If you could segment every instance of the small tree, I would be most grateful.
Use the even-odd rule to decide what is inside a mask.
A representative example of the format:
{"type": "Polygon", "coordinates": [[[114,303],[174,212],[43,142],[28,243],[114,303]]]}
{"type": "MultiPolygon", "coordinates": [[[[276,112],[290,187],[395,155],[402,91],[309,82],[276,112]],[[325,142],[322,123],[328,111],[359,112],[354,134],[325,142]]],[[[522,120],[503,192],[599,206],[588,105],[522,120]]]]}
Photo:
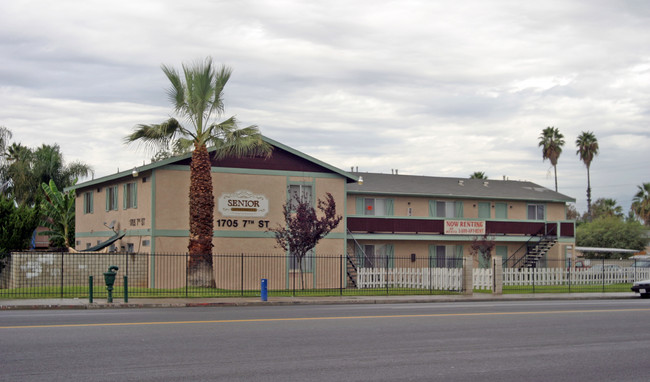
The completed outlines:
{"type": "Polygon", "coordinates": [[[30,240],[34,231],[38,225],[38,207],[32,207],[23,205],[17,206],[14,200],[0,193],[0,269],[2,268],[1,261],[2,257],[10,250],[21,250],[29,247],[30,240]]]}
{"type": "Polygon", "coordinates": [[[283,211],[285,226],[278,226],[269,230],[275,234],[276,241],[281,248],[289,252],[296,259],[301,275],[301,288],[304,289],[303,260],[306,254],[312,250],[321,239],[338,226],[343,217],[336,214],[336,205],[333,196],[328,192],[324,200],[319,199],[317,205],[318,210],[322,211],[322,216],[318,217],[316,211],[308,198],[303,198],[296,195],[290,196],[293,199],[284,204],[283,211]]]}
{"type": "Polygon", "coordinates": [[[496,244],[493,237],[489,236],[486,232],[486,234],[480,237],[475,237],[470,248],[470,252],[472,256],[476,256],[479,260],[479,266],[486,267],[490,260],[492,256],[492,250],[495,248],[496,244]]]}
{"type": "MultiPolygon", "coordinates": [[[[613,248],[643,250],[648,244],[648,239],[645,233],[644,227],[637,221],[626,221],[614,216],[599,218],[579,226],[576,231],[576,246],[613,248]]],[[[629,254],[607,253],[585,253],[585,258],[610,258],[629,257],[629,254]]]]}
{"type": "Polygon", "coordinates": [[[49,180],[49,184],[42,183],[42,188],[45,194],[45,198],[41,203],[41,211],[43,216],[40,224],[49,229],[49,231],[41,232],[40,235],[50,236],[50,242],[53,242],[55,246],[64,246],[68,249],[74,241],[75,203],[75,197],[74,193],[68,192],[66,193],[59,191],[53,180],[49,180]]]}

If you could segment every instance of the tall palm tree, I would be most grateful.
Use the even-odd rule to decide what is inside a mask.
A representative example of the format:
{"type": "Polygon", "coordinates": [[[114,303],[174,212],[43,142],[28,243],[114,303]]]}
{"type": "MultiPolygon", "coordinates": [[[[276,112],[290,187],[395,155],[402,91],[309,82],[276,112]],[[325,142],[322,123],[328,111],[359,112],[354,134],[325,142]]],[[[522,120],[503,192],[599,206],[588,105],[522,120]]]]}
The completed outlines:
{"type": "Polygon", "coordinates": [[[539,138],[539,147],[542,147],[543,160],[549,159],[554,168],[555,178],[555,191],[558,192],[557,177],[557,162],[562,151],[562,148],[565,142],[564,137],[559,131],[559,129],[554,127],[546,127],[543,131],[539,138]]]}
{"type": "Polygon", "coordinates": [[[587,196],[588,208],[587,212],[590,220],[592,218],[591,203],[590,171],[590,165],[593,159],[599,152],[599,147],[597,139],[593,133],[588,131],[587,132],[583,131],[578,137],[575,142],[578,149],[577,149],[576,153],[586,166],[587,170],[588,185],[587,190],[587,196]]]}
{"type": "Polygon", "coordinates": [[[175,69],[165,65],[161,67],[171,84],[167,93],[177,115],[186,121],[185,125],[173,117],[159,124],[146,125],[142,124],[135,127],[133,133],[124,138],[127,144],[138,141],[156,148],[168,149],[172,143],[187,147],[193,147],[190,169],[189,216],[189,229],[190,233],[188,249],[190,255],[189,264],[191,280],[194,285],[214,286],[214,279],[212,273],[212,247],[214,220],[214,201],[211,170],[211,161],[208,151],[208,146],[216,148],[214,154],[216,158],[231,156],[240,157],[259,154],[270,155],[271,146],[263,141],[256,125],[239,128],[234,116],[219,122],[224,112],[223,90],[231,75],[232,70],[225,66],[215,68],[210,57],[202,62],[198,61],[188,65],[182,64],[182,75],[175,69]]]}
{"type": "Polygon", "coordinates": [[[485,172],[476,171],[470,175],[470,179],[488,179],[488,178],[485,173],[485,172]]]}
{"type": "Polygon", "coordinates": [[[631,208],[635,215],[644,221],[644,225],[650,226],[650,183],[644,183],[641,185],[637,186],[638,190],[633,199],[633,204],[632,202],[631,208]]]}

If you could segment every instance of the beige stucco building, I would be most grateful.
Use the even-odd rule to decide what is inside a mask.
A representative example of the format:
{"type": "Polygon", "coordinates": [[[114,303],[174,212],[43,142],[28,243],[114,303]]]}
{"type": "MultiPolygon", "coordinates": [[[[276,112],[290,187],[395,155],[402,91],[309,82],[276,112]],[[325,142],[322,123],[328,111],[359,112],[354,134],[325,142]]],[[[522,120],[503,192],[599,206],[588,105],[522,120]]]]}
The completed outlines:
{"type": "MultiPolygon", "coordinates": [[[[269,229],[283,223],[282,208],[292,195],[307,197],[314,202],[331,192],[343,221],[314,249],[317,255],[348,256],[358,267],[371,266],[407,267],[424,258],[430,267],[458,266],[457,259],[469,255],[472,242],[485,234],[496,242],[495,253],[503,258],[505,266],[522,266],[543,242],[547,248],[533,259],[535,264],[543,264],[546,259],[563,260],[568,248],[575,245],[573,221],[566,219],[566,204],[574,199],[529,182],[448,178],[387,174],[346,172],[268,138],[263,139],[274,147],[271,158],[262,157],[211,159],[215,202],[214,248],[215,278],[219,287],[233,287],[230,276],[239,269],[242,258],[282,253],[269,229]]],[[[183,257],[161,257],[152,255],[187,253],[188,234],[190,154],[153,163],[79,184],[72,188],[76,194],[76,250],[84,250],[105,242],[117,232],[125,235],[113,243],[111,249],[131,253],[149,254],[150,286],[160,286],[161,271],[185,267],[183,257]]],[[[341,263],[316,260],[308,269],[307,286],[326,287],[340,281],[337,275],[341,263]]],[[[276,287],[286,286],[295,276],[295,264],[285,260],[283,264],[273,264],[274,269],[283,269],[269,281],[276,287]]],[[[278,260],[258,259],[259,267],[269,268],[264,262],[278,260]]],[[[180,279],[165,286],[170,287],[183,283],[180,279]]],[[[477,257],[475,266],[482,266],[477,257]]]]}

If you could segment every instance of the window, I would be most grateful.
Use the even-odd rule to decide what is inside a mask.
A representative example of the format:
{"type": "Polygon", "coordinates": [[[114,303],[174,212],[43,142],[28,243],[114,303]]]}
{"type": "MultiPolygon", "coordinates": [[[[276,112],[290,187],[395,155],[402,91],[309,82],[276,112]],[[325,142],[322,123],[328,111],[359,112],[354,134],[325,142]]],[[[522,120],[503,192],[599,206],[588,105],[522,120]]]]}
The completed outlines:
{"type": "Polygon", "coordinates": [[[376,216],[393,216],[394,203],[392,199],[378,198],[363,198],[359,197],[361,198],[357,198],[357,215],[376,216]]]}
{"type": "MultiPolygon", "coordinates": [[[[315,253],[313,249],[304,255],[302,262],[302,272],[313,272],[314,262],[315,253]]],[[[298,258],[292,254],[291,259],[290,269],[293,271],[299,271],[300,269],[298,262],[298,258]]]]}
{"type": "Polygon", "coordinates": [[[83,195],[83,210],[84,214],[92,214],[93,212],[93,193],[92,191],[90,192],[85,192],[83,195]]]}
{"type": "Polygon", "coordinates": [[[361,247],[357,247],[357,260],[360,267],[369,268],[392,268],[394,265],[394,252],[392,244],[376,244],[374,245],[361,245],[361,247]]]}
{"type": "Polygon", "coordinates": [[[111,186],[106,188],[106,210],[109,211],[114,210],[118,210],[118,190],[117,186],[111,186]]]}
{"type": "Polygon", "coordinates": [[[124,193],[123,197],[124,201],[124,209],[137,208],[137,185],[138,184],[135,182],[124,184],[124,193]]]}
{"type": "Polygon", "coordinates": [[[501,257],[503,266],[504,266],[505,268],[508,257],[508,246],[500,246],[498,244],[495,248],[495,252],[496,256],[501,257]]]}
{"type": "Polygon", "coordinates": [[[545,220],[545,205],[543,204],[529,204],[528,206],[528,210],[527,217],[529,220],[545,220]]]}
{"type": "Polygon", "coordinates": [[[132,243],[127,243],[127,253],[133,253],[135,252],[134,248],[134,244],[132,243]]]}
{"type": "Polygon", "coordinates": [[[507,219],[507,203],[499,202],[495,204],[495,218],[498,219],[507,219]]]}
{"type": "Polygon", "coordinates": [[[462,268],[463,245],[429,245],[429,264],[431,268],[462,268]]]}
{"type": "Polygon", "coordinates": [[[478,205],[478,218],[483,219],[487,219],[491,218],[490,203],[491,202],[479,202],[478,205]]]}
{"type": "Polygon", "coordinates": [[[312,190],[312,185],[289,185],[289,195],[291,206],[291,210],[294,211],[297,209],[299,201],[305,201],[309,202],[313,205],[312,190]]]}
{"type": "Polygon", "coordinates": [[[443,218],[463,218],[463,202],[459,201],[452,202],[450,201],[429,201],[429,212],[430,216],[434,217],[443,218]]]}
{"type": "Polygon", "coordinates": [[[86,243],[86,249],[92,248],[91,247],[91,243],[86,243]]]}

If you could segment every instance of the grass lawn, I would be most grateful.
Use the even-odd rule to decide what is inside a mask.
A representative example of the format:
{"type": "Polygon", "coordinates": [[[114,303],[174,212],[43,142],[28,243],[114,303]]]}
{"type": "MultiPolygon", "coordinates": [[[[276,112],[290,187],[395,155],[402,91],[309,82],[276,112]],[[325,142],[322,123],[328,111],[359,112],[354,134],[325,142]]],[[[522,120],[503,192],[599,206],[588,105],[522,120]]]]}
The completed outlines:
{"type": "MultiPolygon", "coordinates": [[[[268,290],[268,297],[294,297],[363,296],[373,296],[424,295],[458,295],[462,292],[403,288],[342,289],[332,288],[333,289],[277,290],[268,290]]],[[[128,298],[203,298],[226,297],[260,297],[260,290],[230,290],[210,288],[197,288],[157,289],[128,287],[128,298]]],[[[0,289],[0,299],[29,299],[52,298],[68,298],[89,299],[88,285],[83,286],[58,286],[23,288],[7,289],[0,289]]],[[[545,286],[540,285],[532,286],[503,286],[503,294],[561,293],[591,293],[614,292],[631,292],[631,283],[621,283],[608,285],[567,285],[545,286]]],[[[107,292],[105,286],[95,286],[93,292],[93,299],[107,299],[107,292]]],[[[113,289],[113,299],[124,299],[124,288],[120,286],[113,289]]],[[[475,289],[473,293],[490,294],[491,290],[475,289]]]]}

